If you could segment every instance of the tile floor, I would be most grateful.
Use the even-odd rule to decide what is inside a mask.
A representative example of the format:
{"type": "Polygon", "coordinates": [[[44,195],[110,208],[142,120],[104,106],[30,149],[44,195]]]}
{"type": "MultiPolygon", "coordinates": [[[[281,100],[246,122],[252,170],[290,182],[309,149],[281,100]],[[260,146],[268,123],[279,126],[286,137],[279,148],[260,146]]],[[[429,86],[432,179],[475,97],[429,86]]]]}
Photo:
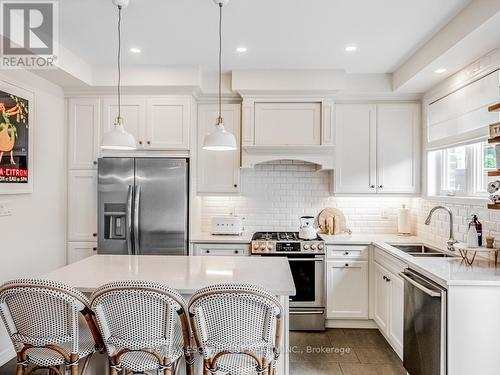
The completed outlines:
{"type": "MultiPolygon", "coordinates": [[[[329,329],[325,332],[290,332],[290,375],[407,375],[400,359],[388,344],[378,330],[373,329],[329,329]]],[[[11,361],[0,368],[0,375],[15,375],[15,361],[11,361]]]]}
{"type": "Polygon", "coordinates": [[[377,329],[328,329],[325,333],[305,332],[291,332],[290,339],[290,375],[406,375],[402,362],[377,329]]]}

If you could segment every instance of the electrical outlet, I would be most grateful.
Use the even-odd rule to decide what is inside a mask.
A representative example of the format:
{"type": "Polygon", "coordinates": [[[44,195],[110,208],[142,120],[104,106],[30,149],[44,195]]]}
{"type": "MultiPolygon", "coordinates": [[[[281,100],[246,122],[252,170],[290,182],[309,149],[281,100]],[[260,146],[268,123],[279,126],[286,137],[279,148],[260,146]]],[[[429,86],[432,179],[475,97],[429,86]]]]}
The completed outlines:
{"type": "Polygon", "coordinates": [[[382,219],[387,220],[389,218],[387,212],[388,211],[384,208],[381,208],[381,217],[382,219]]]}
{"type": "Polygon", "coordinates": [[[12,214],[12,212],[8,206],[8,204],[4,202],[0,202],[0,217],[5,216],[11,216],[12,214]]]}

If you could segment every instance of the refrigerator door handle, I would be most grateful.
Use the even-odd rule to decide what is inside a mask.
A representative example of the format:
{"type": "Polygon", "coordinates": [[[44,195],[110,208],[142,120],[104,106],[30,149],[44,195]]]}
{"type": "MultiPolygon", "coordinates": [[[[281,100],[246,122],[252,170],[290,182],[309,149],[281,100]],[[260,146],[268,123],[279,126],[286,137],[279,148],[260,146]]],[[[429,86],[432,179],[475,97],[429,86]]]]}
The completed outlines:
{"type": "Polygon", "coordinates": [[[126,219],[127,227],[126,234],[127,252],[130,256],[131,255],[133,254],[132,245],[132,212],[133,190],[133,186],[129,185],[128,188],[127,196],[126,211],[126,219]]]}
{"type": "Polygon", "coordinates": [[[133,229],[134,241],[134,252],[135,256],[140,254],[139,239],[139,216],[140,204],[141,186],[135,186],[135,190],[134,211],[133,229]]]}

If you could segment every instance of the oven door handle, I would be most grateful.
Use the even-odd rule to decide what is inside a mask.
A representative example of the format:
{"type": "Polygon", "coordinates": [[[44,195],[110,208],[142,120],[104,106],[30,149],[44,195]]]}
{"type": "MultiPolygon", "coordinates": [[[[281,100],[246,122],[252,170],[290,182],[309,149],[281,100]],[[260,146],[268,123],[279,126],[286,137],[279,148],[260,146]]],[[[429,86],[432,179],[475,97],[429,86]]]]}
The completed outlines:
{"type": "Polygon", "coordinates": [[[428,288],[409,277],[406,273],[402,272],[398,274],[405,280],[414,286],[418,289],[432,297],[441,297],[441,293],[432,290],[428,288]]]}
{"type": "Polygon", "coordinates": [[[308,261],[320,262],[324,261],[324,258],[312,258],[302,259],[292,258],[288,258],[288,261],[292,262],[310,262],[308,261]]]}
{"type": "Polygon", "coordinates": [[[312,314],[316,315],[320,315],[324,314],[324,311],[322,310],[316,310],[300,311],[296,311],[290,310],[289,313],[291,315],[310,315],[312,314]]]}

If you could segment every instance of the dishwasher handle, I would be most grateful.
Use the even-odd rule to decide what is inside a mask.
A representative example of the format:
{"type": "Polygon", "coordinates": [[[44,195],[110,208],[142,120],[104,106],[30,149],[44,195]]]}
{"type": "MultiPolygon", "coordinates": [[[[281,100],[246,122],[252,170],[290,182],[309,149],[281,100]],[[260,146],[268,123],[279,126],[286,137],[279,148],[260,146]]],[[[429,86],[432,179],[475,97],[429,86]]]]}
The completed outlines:
{"type": "Polygon", "coordinates": [[[434,290],[432,290],[421,284],[416,281],[410,277],[410,275],[404,272],[399,273],[399,274],[403,279],[411,284],[423,292],[427,294],[432,297],[441,297],[441,293],[434,290]]]}

